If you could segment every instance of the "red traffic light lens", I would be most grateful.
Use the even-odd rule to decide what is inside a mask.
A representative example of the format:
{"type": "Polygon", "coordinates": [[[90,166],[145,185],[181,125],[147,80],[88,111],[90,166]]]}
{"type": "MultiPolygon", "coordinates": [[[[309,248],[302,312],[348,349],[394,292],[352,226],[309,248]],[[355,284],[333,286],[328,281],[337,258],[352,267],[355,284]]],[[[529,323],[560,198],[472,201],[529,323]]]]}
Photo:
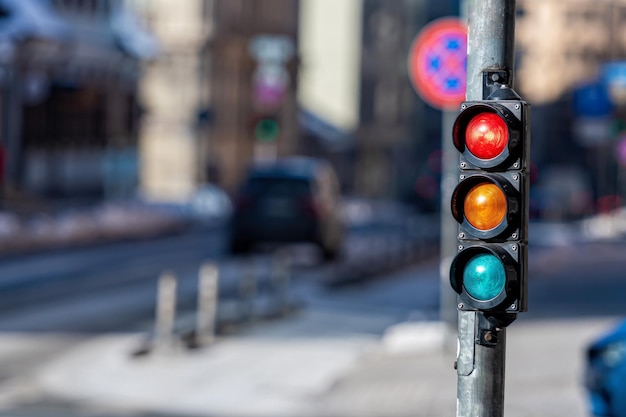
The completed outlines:
{"type": "Polygon", "coordinates": [[[464,215],[468,222],[474,227],[479,230],[489,230],[498,226],[505,218],[507,211],[507,200],[503,191],[495,184],[482,182],[476,185],[469,190],[464,200],[464,215]]]}
{"type": "Polygon", "coordinates": [[[509,140],[509,136],[507,124],[503,118],[494,113],[484,112],[473,117],[468,124],[465,133],[465,142],[468,149],[475,157],[482,159],[491,159],[496,157],[502,153],[506,148],[509,140]]]}

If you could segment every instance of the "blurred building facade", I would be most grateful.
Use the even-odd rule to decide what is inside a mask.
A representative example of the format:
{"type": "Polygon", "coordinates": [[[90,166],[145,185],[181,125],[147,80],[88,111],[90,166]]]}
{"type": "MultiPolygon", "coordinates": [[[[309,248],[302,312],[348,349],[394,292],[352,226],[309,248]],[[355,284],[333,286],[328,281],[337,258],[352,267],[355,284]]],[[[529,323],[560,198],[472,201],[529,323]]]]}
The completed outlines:
{"type": "Polygon", "coordinates": [[[347,0],[340,2],[333,0],[300,0],[299,52],[302,56],[298,82],[298,99],[303,109],[345,133],[353,132],[357,129],[359,117],[360,84],[363,0],[347,0]]]}
{"type": "Polygon", "coordinates": [[[292,153],[298,142],[296,91],[297,55],[296,51],[298,0],[193,0],[181,2],[177,0],[133,0],[136,6],[149,23],[151,29],[159,40],[161,49],[158,59],[146,67],[140,90],[145,109],[141,132],[141,187],[143,195],[156,200],[184,200],[202,182],[212,182],[231,190],[239,183],[247,167],[256,159],[292,153]],[[279,127],[278,137],[270,143],[262,143],[254,138],[254,122],[264,115],[271,116],[279,127]],[[286,81],[284,90],[277,99],[275,90],[258,92],[258,78],[261,66],[271,81],[286,81]],[[272,56],[266,59],[263,54],[276,52],[276,48],[285,48],[283,59],[272,56]],[[266,93],[272,103],[262,102],[258,96],[266,93]],[[272,44],[273,39],[280,45],[272,44]],[[270,44],[262,44],[269,39],[270,44]]]}
{"type": "Polygon", "coordinates": [[[150,200],[173,201],[187,199],[203,176],[202,167],[205,161],[207,140],[204,119],[208,106],[209,55],[208,45],[213,29],[213,0],[153,0],[147,1],[135,0],[134,6],[145,19],[159,43],[159,53],[156,59],[145,66],[139,89],[144,111],[141,123],[140,143],[141,163],[141,194],[150,200]]]}
{"type": "Polygon", "coordinates": [[[294,153],[299,147],[300,137],[297,119],[298,105],[296,96],[299,57],[297,53],[299,0],[215,0],[214,7],[215,30],[209,47],[211,58],[209,85],[212,118],[208,135],[207,156],[205,167],[207,177],[232,190],[242,178],[249,164],[256,160],[269,159],[294,153]],[[260,139],[255,131],[256,124],[267,117],[275,122],[276,134],[264,141],[260,139]]]}
{"type": "Polygon", "coordinates": [[[138,111],[137,90],[140,62],[154,53],[154,43],[149,34],[142,29],[121,0],[83,1],[56,0],[49,2],[24,0],[3,2],[0,9],[3,25],[0,31],[2,79],[2,148],[3,182],[8,198],[26,195],[35,197],[68,196],[99,198],[106,194],[125,197],[134,190],[137,180],[137,129],[138,111]]]}
{"type": "MultiPolygon", "coordinates": [[[[133,0],[140,9],[145,9],[153,30],[162,43],[162,58],[148,68],[141,90],[146,112],[142,127],[142,185],[152,195],[184,197],[198,182],[211,181],[233,190],[251,161],[307,151],[333,160],[348,190],[371,197],[397,197],[422,200],[434,210],[438,208],[440,167],[441,113],[424,103],[412,90],[405,67],[410,43],[424,24],[438,17],[459,14],[459,0],[432,2],[425,0],[255,0],[194,0],[181,4],[174,0],[133,0]],[[255,137],[255,122],[266,114],[277,120],[280,128],[278,138],[268,144],[255,137]],[[266,100],[261,83],[277,79],[283,83],[278,101],[266,100]]],[[[540,165],[553,162],[587,165],[589,150],[573,142],[571,103],[572,90],[580,83],[596,76],[603,63],[624,58],[623,18],[626,0],[605,0],[598,3],[585,0],[518,0],[516,30],[517,90],[533,104],[533,160],[540,165]],[[573,152],[563,152],[565,146],[573,152]]]]}
{"type": "Polygon", "coordinates": [[[516,29],[517,54],[521,57],[517,78],[526,99],[537,104],[555,101],[569,92],[580,83],[598,76],[599,67],[604,63],[617,60],[623,60],[626,56],[626,0],[518,0],[517,5],[518,15],[516,29]]]}
{"type": "MultiPolygon", "coordinates": [[[[146,111],[142,126],[142,184],[144,192],[159,198],[184,197],[198,182],[211,181],[233,191],[252,162],[302,152],[323,156],[333,161],[349,191],[374,197],[389,197],[412,193],[421,171],[428,171],[435,185],[439,174],[436,160],[440,139],[439,113],[424,104],[412,89],[406,71],[407,55],[412,39],[424,23],[439,16],[458,13],[458,0],[441,1],[434,5],[426,0],[355,0],[340,2],[321,0],[222,0],[186,2],[184,8],[174,0],[135,1],[144,12],[162,46],[161,57],[148,68],[141,89],[146,111]],[[269,116],[279,127],[277,136],[269,141],[260,140],[255,128],[257,121],[269,116]],[[174,21],[187,22],[184,29],[174,21]]],[[[437,199],[436,188],[429,197],[437,199]]]]}
{"type": "MultiPolygon", "coordinates": [[[[626,0],[518,0],[516,25],[517,87],[521,95],[533,105],[532,142],[532,161],[539,167],[537,191],[542,189],[542,181],[552,165],[561,170],[575,171],[593,185],[591,191],[597,200],[607,195],[620,193],[619,189],[624,187],[619,178],[623,169],[615,158],[615,141],[623,132],[614,129],[615,122],[624,119],[624,100],[615,95],[611,104],[597,100],[597,94],[583,98],[580,90],[592,86],[587,92],[600,91],[604,88],[603,71],[608,63],[624,63],[626,59],[626,0]],[[581,113],[580,96],[584,101],[581,113]]],[[[590,207],[588,202],[586,210],[580,210],[579,215],[589,213],[590,207]]]]}
{"type": "MultiPolygon", "coordinates": [[[[429,200],[437,208],[440,169],[441,113],[425,104],[412,89],[406,72],[410,43],[424,24],[438,17],[459,14],[459,0],[232,0],[49,0],[14,0],[0,3],[0,18],[6,23],[0,31],[0,128],[2,132],[0,163],[3,183],[10,192],[38,195],[74,195],[120,197],[132,195],[138,182],[145,196],[166,200],[185,199],[200,182],[211,181],[233,190],[251,162],[299,152],[313,152],[334,162],[348,191],[372,197],[403,197],[429,200]],[[259,138],[254,125],[265,116],[275,121],[278,129],[270,140],[259,138]],[[130,11],[137,11],[148,24],[150,34],[130,11]]],[[[518,0],[516,25],[517,89],[533,106],[533,159],[536,164],[572,163],[587,169],[595,178],[615,177],[616,163],[612,160],[597,168],[613,144],[589,147],[575,142],[572,93],[580,84],[597,77],[604,63],[626,61],[626,0],[518,0]]],[[[618,106],[619,118],[625,113],[622,104],[618,106]]]]}
{"type": "Polygon", "coordinates": [[[408,53],[412,40],[424,24],[435,18],[460,13],[458,0],[442,1],[435,3],[424,0],[357,0],[341,2],[310,0],[303,2],[302,26],[303,83],[320,78],[317,83],[302,88],[317,89],[313,92],[301,91],[300,97],[303,108],[330,123],[345,135],[329,135],[326,131],[318,134],[322,139],[328,135],[326,155],[350,166],[349,172],[339,165],[344,187],[350,192],[376,198],[415,198],[416,180],[430,178],[425,197],[437,208],[439,169],[437,150],[440,146],[440,113],[426,105],[412,88],[407,72],[408,53]],[[329,36],[342,37],[328,45],[329,36]],[[324,78],[320,72],[331,72],[324,78]],[[336,157],[341,153],[345,154],[343,158],[336,157]],[[335,21],[339,28],[332,28],[335,21]],[[335,109],[341,103],[343,108],[335,109]]]}
{"type": "MultiPolygon", "coordinates": [[[[318,90],[317,98],[300,94],[303,107],[341,130],[346,130],[354,141],[347,160],[352,164],[350,178],[347,182],[354,193],[375,197],[405,197],[438,211],[440,171],[441,112],[425,104],[411,89],[406,70],[407,56],[411,41],[424,24],[438,17],[458,14],[464,2],[454,1],[433,2],[418,0],[359,0],[341,3],[344,9],[351,4],[350,19],[344,18],[343,36],[347,38],[358,36],[357,53],[350,51],[343,54],[359,60],[359,67],[342,66],[339,72],[350,68],[351,74],[344,78],[343,89],[356,85],[352,93],[357,99],[356,116],[335,120],[340,111],[333,111],[334,115],[328,115],[332,106],[319,106],[324,90],[318,90]],[[355,25],[353,17],[358,15],[360,19],[355,25]]],[[[598,178],[615,178],[615,161],[604,161],[611,152],[611,143],[590,147],[576,140],[576,116],[572,104],[573,92],[582,84],[599,77],[603,64],[614,61],[623,61],[626,57],[626,37],[623,21],[626,17],[626,1],[622,0],[518,0],[517,5],[516,32],[516,88],[533,106],[533,161],[541,168],[547,164],[574,165],[598,178]]],[[[325,5],[323,0],[315,6],[322,11],[303,17],[301,41],[305,41],[315,27],[334,24],[331,15],[341,13],[338,5],[325,5]]],[[[308,40],[303,45],[303,82],[310,80],[319,66],[333,67],[322,62],[324,54],[312,55],[304,48],[310,45],[308,40]],[[312,56],[316,57],[314,62],[307,61],[312,56]]],[[[354,105],[348,100],[335,100],[334,104],[341,103],[348,108],[347,114],[352,115],[354,105]]],[[[302,10],[307,12],[314,0],[304,0],[302,10]]],[[[336,88],[327,96],[332,97],[346,90],[336,88]]],[[[324,53],[330,62],[335,46],[324,53]]],[[[336,43],[345,47],[345,39],[336,43]]]]}
{"type": "Polygon", "coordinates": [[[301,107],[299,118],[302,135],[301,151],[306,154],[327,159],[334,165],[344,190],[352,190],[354,174],[354,153],[356,142],[355,133],[358,127],[361,94],[360,89],[361,76],[362,14],[363,4],[362,0],[347,0],[339,2],[332,0],[300,0],[299,52],[301,57],[298,84],[298,101],[301,107]]]}
{"type": "Polygon", "coordinates": [[[358,140],[355,170],[355,193],[372,197],[397,197],[404,187],[410,187],[415,179],[417,165],[426,160],[420,161],[417,154],[424,138],[420,133],[426,130],[427,119],[423,117],[424,105],[412,88],[407,73],[408,52],[414,36],[430,18],[426,1],[394,1],[364,0],[362,22],[362,55],[361,59],[359,125],[356,135],[358,140]]]}

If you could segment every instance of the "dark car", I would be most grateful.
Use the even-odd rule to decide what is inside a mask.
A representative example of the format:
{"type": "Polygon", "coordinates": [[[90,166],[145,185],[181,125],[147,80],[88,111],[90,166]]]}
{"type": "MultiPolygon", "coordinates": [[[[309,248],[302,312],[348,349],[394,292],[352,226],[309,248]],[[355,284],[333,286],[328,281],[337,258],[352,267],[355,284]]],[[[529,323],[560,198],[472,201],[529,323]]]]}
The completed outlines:
{"type": "Polygon", "coordinates": [[[231,249],[233,253],[246,253],[259,243],[293,243],[308,242],[318,246],[325,260],[331,260],[338,257],[343,246],[344,228],[342,219],[339,186],[335,172],[328,163],[322,160],[299,157],[291,157],[255,166],[251,168],[236,197],[232,223],[231,249]]]}
{"type": "Polygon", "coordinates": [[[585,380],[585,385],[590,396],[591,413],[595,416],[626,417],[626,321],[623,321],[612,330],[592,343],[587,350],[587,358],[585,380]]]}

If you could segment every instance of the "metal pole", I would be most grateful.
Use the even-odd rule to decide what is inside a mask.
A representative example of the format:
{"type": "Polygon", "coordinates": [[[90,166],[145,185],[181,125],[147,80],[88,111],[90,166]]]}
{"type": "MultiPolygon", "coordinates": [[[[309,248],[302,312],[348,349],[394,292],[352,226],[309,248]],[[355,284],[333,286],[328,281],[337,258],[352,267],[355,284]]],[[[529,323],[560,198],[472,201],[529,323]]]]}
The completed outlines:
{"type": "MultiPolygon", "coordinates": [[[[457,359],[457,417],[502,417],[504,408],[505,354],[506,350],[506,326],[498,327],[489,323],[481,313],[459,311],[459,351],[457,359]]],[[[513,88],[515,0],[468,0],[468,58],[466,99],[471,100],[481,100],[486,98],[483,91],[483,70],[488,69],[503,70],[506,74],[506,83],[513,88]]]]}
{"type": "Polygon", "coordinates": [[[514,40],[515,12],[515,0],[470,0],[468,8],[468,49],[467,72],[467,85],[466,96],[467,100],[480,100],[484,98],[483,93],[483,70],[488,68],[506,70],[509,74],[509,87],[513,88],[514,40]]]}

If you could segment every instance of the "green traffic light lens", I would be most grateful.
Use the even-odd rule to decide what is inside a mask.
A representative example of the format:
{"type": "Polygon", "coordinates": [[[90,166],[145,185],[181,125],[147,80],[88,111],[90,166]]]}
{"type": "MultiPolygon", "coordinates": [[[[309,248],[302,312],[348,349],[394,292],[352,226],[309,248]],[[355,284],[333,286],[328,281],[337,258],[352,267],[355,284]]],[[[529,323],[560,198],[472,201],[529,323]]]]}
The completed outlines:
{"type": "Polygon", "coordinates": [[[469,260],[464,269],[463,276],[463,284],[468,294],[472,297],[480,301],[488,301],[493,299],[499,295],[503,290],[506,282],[506,275],[504,267],[500,259],[491,254],[480,254],[469,260]]]}
{"type": "Polygon", "coordinates": [[[267,118],[265,119],[260,119],[255,126],[254,132],[257,140],[264,142],[271,142],[277,139],[280,132],[280,128],[278,123],[275,119],[267,118]]]}

